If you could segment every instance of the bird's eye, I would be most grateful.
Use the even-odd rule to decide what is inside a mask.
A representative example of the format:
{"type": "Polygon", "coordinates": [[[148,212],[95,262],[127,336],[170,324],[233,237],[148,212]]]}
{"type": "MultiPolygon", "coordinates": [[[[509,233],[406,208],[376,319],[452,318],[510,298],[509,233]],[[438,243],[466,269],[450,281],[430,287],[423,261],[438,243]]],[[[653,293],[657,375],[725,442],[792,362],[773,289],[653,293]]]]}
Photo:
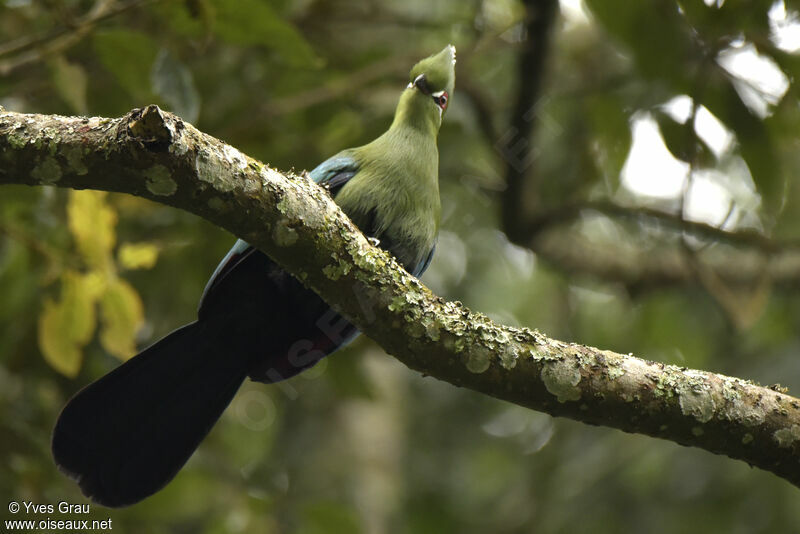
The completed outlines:
{"type": "Polygon", "coordinates": [[[428,85],[427,79],[424,74],[420,74],[420,75],[416,77],[414,81],[412,82],[412,86],[414,86],[424,94],[428,95],[432,93],[428,85]]]}
{"type": "Polygon", "coordinates": [[[445,90],[431,95],[434,101],[442,110],[446,109],[448,102],[448,94],[445,90]]]}

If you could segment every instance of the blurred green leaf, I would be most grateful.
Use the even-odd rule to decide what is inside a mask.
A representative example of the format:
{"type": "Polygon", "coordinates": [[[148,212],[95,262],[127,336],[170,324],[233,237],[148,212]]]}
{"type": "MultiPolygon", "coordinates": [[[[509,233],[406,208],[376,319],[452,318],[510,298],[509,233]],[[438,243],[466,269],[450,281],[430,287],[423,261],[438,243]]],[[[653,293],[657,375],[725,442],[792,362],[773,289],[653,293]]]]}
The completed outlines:
{"type": "Polygon", "coordinates": [[[87,114],[87,102],[86,98],[87,90],[87,76],[85,70],[80,64],[68,62],[64,56],[58,55],[49,62],[51,77],[55,88],[63,100],[70,108],[74,112],[81,115],[87,114]]]}
{"type": "Polygon", "coordinates": [[[675,2],[664,0],[630,2],[626,0],[586,0],[586,4],[594,16],[611,35],[623,45],[634,60],[638,71],[646,78],[670,85],[674,93],[679,94],[687,92],[687,60],[696,59],[696,54],[691,54],[693,37],[675,2]]]}
{"type": "Polygon", "coordinates": [[[100,305],[102,317],[101,344],[111,354],[122,360],[126,360],[136,354],[135,336],[144,321],[144,310],[140,296],[132,286],[124,280],[117,278],[110,280],[100,300],[100,305]]]}
{"type": "Polygon", "coordinates": [[[676,122],[673,117],[661,111],[656,111],[654,115],[667,148],[675,158],[694,165],[696,169],[712,166],[716,161],[713,154],[695,132],[693,122],[691,118],[684,123],[676,122]]]}
{"type": "Polygon", "coordinates": [[[206,25],[210,25],[213,21],[215,11],[211,2],[211,0],[185,0],[183,4],[189,16],[193,19],[202,21],[206,25]]]}
{"type": "Polygon", "coordinates": [[[781,207],[784,197],[786,182],[780,168],[780,160],[775,149],[775,145],[764,122],[750,111],[736,92],[729,77],[723,74],[724,82],[710,83],[704,92],[703,104],[728,127],[736,134],[740,153],[750,170],[754,182],[763,200],[764,207],[767,213],[774,216],[781,207]]]}
{"type": "Polygon", "coordinates": [[[200,96],[189,68],[172,55],[167,49],[162,48],[159,52],[152,67],[151,76],[152,90],[167,103],[169,110],[174,112],[188,122],[196,123],[200,110],[200,96]]]}
{"type": "Polygon", "coordinates": [[[158,50],[157,45],[149,34],[125,29],[100,30],[94,34],[93,45],[98,57],[106,69],[112,73],[123,88],[135,98],[143,101],[150,99],[150,72],[158,50]]]}
{"type": "Polygon", "coordinates": [[[362,359],[350,350],[344,350],[337,353],[336,358],[329,358],[325,377],[330,380],[338,395],[344,398],[359,398],[371,400],[375,398],[374,388],[364,368],[362,359]]]}
{"type": "Polygon", "coordinates": [[[655,112],[655,118],[657,122],[663,139],[667,147],[674,157],[685,162],[690,162],[693,160],[694,152],[697,141],[693,131],[693,127],[690,121],[682,124],[677,122],[670,116],[662,112],[655,112]]]}
{"type": "Polygon", "coordinates": [[[630,150],[632,139],[629,116],[617,98],[604,94],[600,94],[586,99],[587,118],[590,122],[592,130],[592,138],[600,152],[598,156],[600,166],[608,178],[613,180],[613,185],[617,185],[619,176],[630,150]]]}
{"type": "Polygon", "coordinates": [[[695,296],[684,296],[676,293],[660,292],[642,299],[641,307],[634,330],[642,338],[645,354],[652,354],[657,360],[697,368],[703,368],[714,349],[705,333],[720,320],[719,314],[710,313],[711,303],[695,296]]]}
{"type": "Polygon", "coordinates": [[[30,274],[35,265],[32,256],[26,248],[21,244],[12,240],[4,241],[0,238],[0,293],[3,297],[3,306],[0,306],[0,322],[12,322],[28,307],[37,302],[40,296],[36,282],[30,274]]]}
{"type": "Polygon", "coordinates": [[[89,342],[95,329],[96,319],[94,304],[97,294],[97,278],[91,275],[81,275],[73,271],[66,271],[61,278],[61,295],[57,301],[46,299],[39,318],[38,339],[40,348],[46,360],[54,369],[68,377],[75,377],[80,369],[83,358],[82,348],[89,342]]]}
{"type": "Polygon", "coordinates": [[[211,0],[187,1],[156,3],[153,7],[162,19],[168,21],[169,26],[175,33],[184,37],[196,38],[211,35],[215,13],[211,0]]]}
{"type": "Polygon", "coordinates": [[[719,7],[699,1],[680,2],[682,12],[693,28],[695,28],[710,42],[723,39],[729,40],[741,36],[747,38],[758,37],[758,41],[769,34],[769,21],[767,15],[775,0],[734,0],[725,2],[719,7]]]}
{"type": "Polygon", "coordinates": [[[363,531],[354,511],[344,506],[340,503],[326,502],[314,502],[306,505],[303,510],[303,518],[302,525],[298,532],[302,534],[356,534],[363,531]]]}
{"type": "Polygon", "coordinates": [[[216,9],[216,17],[214,21],[214,32],[227,42],[239,45],[262,45],[277,52],[285,60],[292,65],[309,67],[319,65],[320,60],[306,40],[292,24],[282,18],[269,4],[262,0],[214,0],[213,4],[216,9]]]}

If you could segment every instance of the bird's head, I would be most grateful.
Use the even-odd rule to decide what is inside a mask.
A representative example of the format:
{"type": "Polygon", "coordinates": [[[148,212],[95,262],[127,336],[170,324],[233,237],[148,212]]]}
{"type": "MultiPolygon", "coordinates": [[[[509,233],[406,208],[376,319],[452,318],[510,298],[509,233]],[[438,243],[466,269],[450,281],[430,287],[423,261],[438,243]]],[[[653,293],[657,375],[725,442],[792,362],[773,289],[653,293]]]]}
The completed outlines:
{"type": "Polygon", "coordinates": [[[443,50],[420,61],[411,69],[409,82],[400,101],[395,121],[401,123],[424,124],[438,131],[444,113],[448,108],[455,84],[455,73],[456,51],[454,45],[448,45],[443,50]]]}
{"type": "Polygon", "coordinates": [[[445,112],[454,89],[455,79],[455,73],[456,51],[454,45],[448,45],[440,52],[418,62],[412,69],[410,73],[410,81],[408,88],[430,98],[441,114],[445,112]]]}

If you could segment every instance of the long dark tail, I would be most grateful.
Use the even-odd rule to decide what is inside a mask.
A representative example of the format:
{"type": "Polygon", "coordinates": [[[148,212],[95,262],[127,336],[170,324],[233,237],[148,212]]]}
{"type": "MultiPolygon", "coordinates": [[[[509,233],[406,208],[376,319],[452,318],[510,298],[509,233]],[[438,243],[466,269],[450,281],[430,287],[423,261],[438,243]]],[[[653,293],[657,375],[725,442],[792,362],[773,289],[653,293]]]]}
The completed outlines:
{"type": "Polygon", "coordinates": [[[78,482],[84,494],[100,504],[112,507],[132,504],[158,491],[175,476],[210,430],[238,390],[247,373],[247,351],[236,350],[234,336],[216,321],[191,323],[175,331],[102,378],[77,393],[64,408],[55,426],[52,443],[52,452],[59,467],[78,482]]]}

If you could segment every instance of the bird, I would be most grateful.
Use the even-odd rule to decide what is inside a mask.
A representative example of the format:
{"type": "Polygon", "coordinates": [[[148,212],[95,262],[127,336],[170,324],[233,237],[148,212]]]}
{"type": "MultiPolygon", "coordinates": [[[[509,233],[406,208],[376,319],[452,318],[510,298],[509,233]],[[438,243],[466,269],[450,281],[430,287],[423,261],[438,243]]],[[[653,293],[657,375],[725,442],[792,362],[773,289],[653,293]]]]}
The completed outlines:
{"type": "MultiPolygon", "coordinates": [[[[158,492],[174,478],[215,424],[246,378],[270,385],[298,374],[357,337],[358,329],[332,310],[326,302],[264,254],[243,240],[237,240],[213,273],[201,297],[196,320],[177,329],[82,390],[69,400],[57,419],[52,435],[51,450],[58,468],[76,481],[84,495],[100,505],[117,508],[132,505],[158,492]]],[[[329,192],[335,202],[370,240],[394,256],[407,271],[418,277],[426,270],[434,254],[441,212],[438,182],[438,133],[454,90],[456,49],[451,45],[415,64],[400,96],[392,122],[387,131],[368,144],[339,152],[313,169],[308,176],[329,192]]]]}

